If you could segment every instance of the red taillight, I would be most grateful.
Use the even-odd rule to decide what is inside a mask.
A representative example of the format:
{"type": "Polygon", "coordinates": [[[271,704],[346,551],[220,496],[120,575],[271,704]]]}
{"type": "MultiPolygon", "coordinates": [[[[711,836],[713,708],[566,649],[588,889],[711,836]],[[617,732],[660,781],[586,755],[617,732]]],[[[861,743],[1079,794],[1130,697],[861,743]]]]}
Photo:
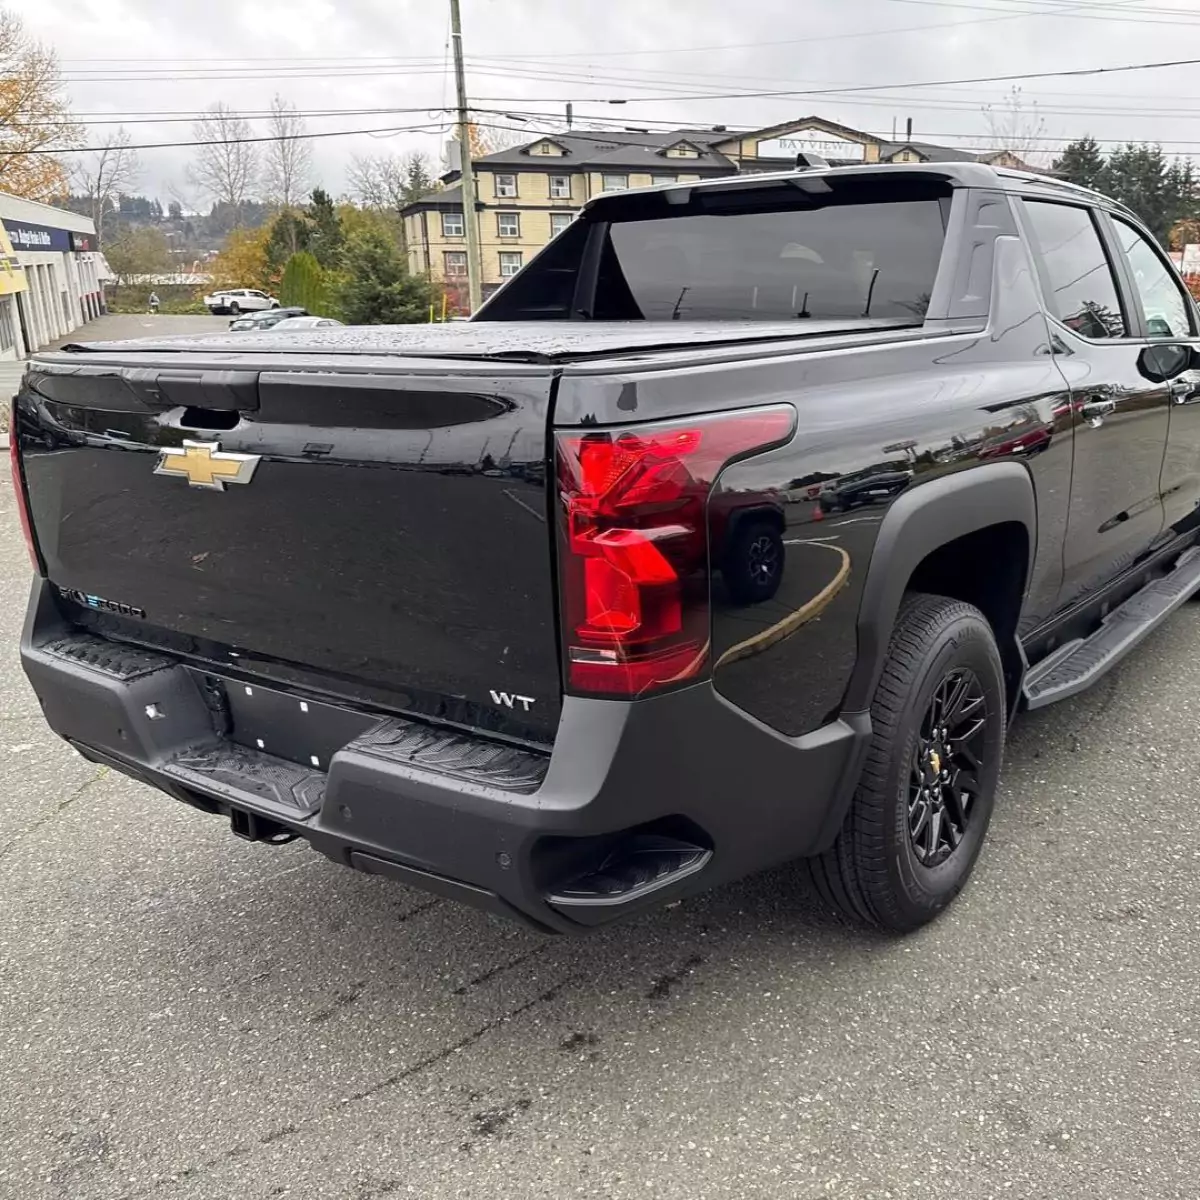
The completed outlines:
{"type": "Polygon", "coordinates": [[[41,574],[42,570],[35,544],[29,512],[28,501],[18,449],[19,440],[16,423],[17,419],[15,404],[10,412],[9,447],[10,471],[19,519],[30,559],[35,573],[41,574]]]}
{"type": "Polygon", "coordinates": [[[560,567],[566,684],[570,691],[594,695],[635,696],[701,678],[709,664],[709,561],[707,523],[707,499],[718,474],[733,459],[780,444],[792,434],[796,414],[790,405],[782,405],[680,422],[557,435],[560,542],[560,567]]]}

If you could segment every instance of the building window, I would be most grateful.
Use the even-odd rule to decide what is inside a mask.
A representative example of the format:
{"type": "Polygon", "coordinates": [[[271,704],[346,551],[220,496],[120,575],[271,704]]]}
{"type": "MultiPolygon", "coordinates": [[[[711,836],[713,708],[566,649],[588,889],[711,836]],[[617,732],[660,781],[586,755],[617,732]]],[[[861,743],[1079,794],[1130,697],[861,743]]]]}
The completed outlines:
{"type": "Polygon", "coordinates": [[[523,256],[521,252],[500,252],[499,257],[500,274],[502,278],[509,278],[517,274],[522,266],[523,256]]]}
{"type": "Polygon", "coordinates": [[[624,174],[602,174],[601,179],[601,187],[604,192],[623,190],[627,189],[629,185],[628,175],[624,174]]]}
{"type": "Polygon", "coordinates": [[[550,177],[550,187],[549,194],[552,199],[570,199],[571,195],[571,181],[570,176],[564,175],[554,175],[550,177]]]}
{"type": "Polygon", "coordinates": [[[454,277],[465,277],[467,273],[467,254],[463,251],[445,251],[444,256],[444,273],[447,278],[454,277]]]}
{"type": "Polygon", "coordinates": [[[699,157],[698,151],[694,147],[684,144],[669,147],[666,151],[666,156],[676,158],[689,158],[693,159],[699,157]]]}
{"type": "Polygon", "coordinates": [[[557,236],[566,230],[574,218],[572,213],[550,213],[550,220],[551,236],[557,236]]]}
{"type": "Polygon", "coordinates": [[[651,182],[653,185],[672,184],[677,183],[677,176],[673,174],[655,174],[651,176],[651,182]]]}
{"type": "Polygon", "coordinates": [[[441,216],[443,237],[464,237],[464,221],[462,212],[443,212],[441,216]]]}
{"type": "Polygon", "coordinates": [[[520,213],[497,213],[497,229],[499,237],[520,237],[520,213]]]}
{"type": "Polygon", "coordinates": [[[495,174],[495,196],[502,198],[514,198],[518,196],[517,178],[516,174],[495,174]]]}

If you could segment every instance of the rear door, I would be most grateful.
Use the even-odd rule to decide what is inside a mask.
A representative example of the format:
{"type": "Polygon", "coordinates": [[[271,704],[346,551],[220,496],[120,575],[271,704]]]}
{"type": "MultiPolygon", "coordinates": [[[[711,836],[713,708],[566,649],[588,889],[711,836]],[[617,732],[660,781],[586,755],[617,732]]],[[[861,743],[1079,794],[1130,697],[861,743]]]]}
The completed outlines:
{"type": "Polygon", "coordinates": [[[1086,205],[1028,198],[1023,203],[1027,231],[1034,247],[1061,368],[1070,387],[1075,418],[1074,461],[1064,557],[1063,603],[1071,603],[1104,584],[1148,550],[1165,526],[1159,480],[1167,438],[1171,399],[1170,385],[1145,378],[1138,366],[1144,342],[1138,313],[1120,287],[1114,245],[1106,241],[1101,214],[1086,205]]]}
{"type": "Polygon", "coordinates": [[[227,355],[213,370],[184,363],[170,369],[79,367],[64,375],[34,364],[20,400],[20,436],[34,527],[51,582],[70,592],[71,613],[83,623],[103,622],[102,632],[287,681],[308,683],[342,697],[547,742],[557,726],[560,689],[544,467],[551,375],[380,374],[324,371],[230,372],[227,355]],[[106,602],[91,612],[77,603],[81,595],[106,602]]]}

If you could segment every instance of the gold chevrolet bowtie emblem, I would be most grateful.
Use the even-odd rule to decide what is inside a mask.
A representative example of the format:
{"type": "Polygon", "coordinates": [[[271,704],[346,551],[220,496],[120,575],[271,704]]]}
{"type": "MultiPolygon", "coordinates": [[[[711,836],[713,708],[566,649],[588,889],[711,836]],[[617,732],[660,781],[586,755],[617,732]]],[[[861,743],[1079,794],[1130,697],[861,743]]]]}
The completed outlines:
{"type": "Polygon", "coordinates": [[[191,487],[223,491],[227,483],[248,484],[252,478],[261,456],[220,451],[219,444],[184,440],[180,449],[166,448],[162,450],[154,470],[155,474],[185,478],[191,487]]]}
{"type": "Polygon", "coordinates": [[[940,755],[935,751],[930,751],[930,760],[932,768],[936,774],[940,774],[942,767],[940,755]]]}

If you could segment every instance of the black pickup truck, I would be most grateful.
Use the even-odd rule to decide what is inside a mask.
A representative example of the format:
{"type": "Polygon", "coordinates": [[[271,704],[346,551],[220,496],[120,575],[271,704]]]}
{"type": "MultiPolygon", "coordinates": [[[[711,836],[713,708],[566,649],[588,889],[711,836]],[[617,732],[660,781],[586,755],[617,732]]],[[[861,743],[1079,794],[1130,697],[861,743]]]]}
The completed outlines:
{"type": "Polygon", "coordinates": [[[849,915],[901,932],[933,918],[967,881],[990,822],[1007,723],[1017,714],[1084,689],[1200,585],[1200,344],[1195,307],[1163,253],[1129,212],[1097,195],[1034,175],[957,164],[798,170],[602,196],[466,325],[314,331],[302,342],[261,334],[70,346],[34,358],[14,406],[12,469],[36,575],[22,646],[23,663],[49,724],[83,754],[230,821],[236,835],[275,842],[301,837],[332,859],[561,932],[578,931],[786,860],[804,859],[821,894],[849,915]]]}

